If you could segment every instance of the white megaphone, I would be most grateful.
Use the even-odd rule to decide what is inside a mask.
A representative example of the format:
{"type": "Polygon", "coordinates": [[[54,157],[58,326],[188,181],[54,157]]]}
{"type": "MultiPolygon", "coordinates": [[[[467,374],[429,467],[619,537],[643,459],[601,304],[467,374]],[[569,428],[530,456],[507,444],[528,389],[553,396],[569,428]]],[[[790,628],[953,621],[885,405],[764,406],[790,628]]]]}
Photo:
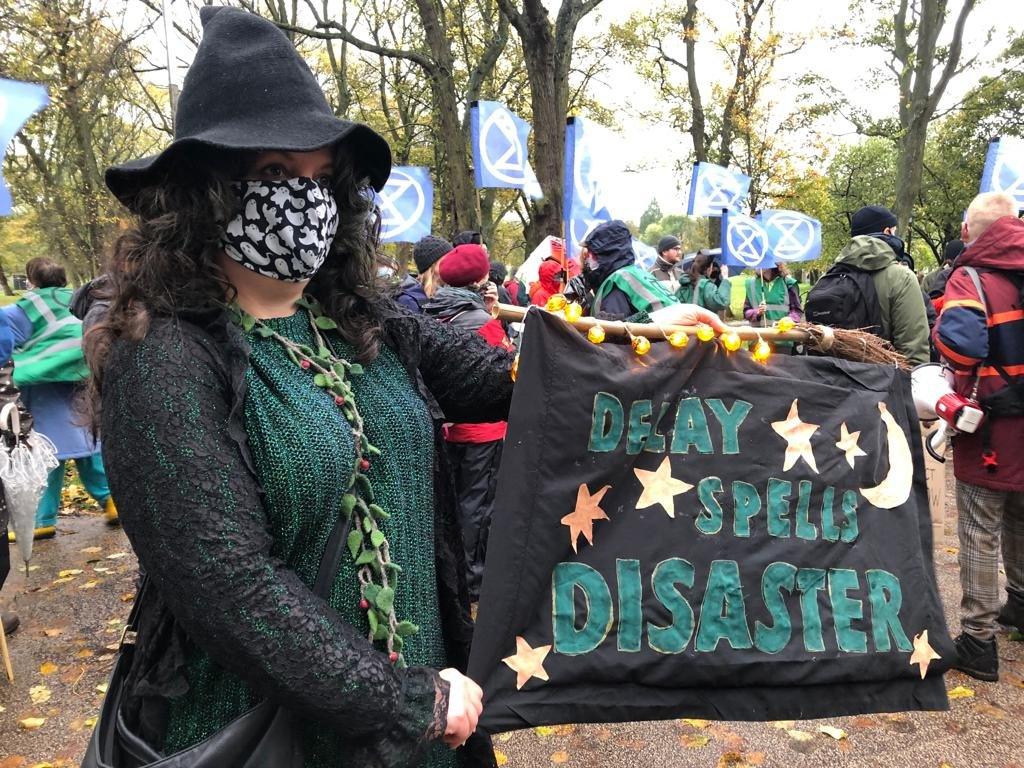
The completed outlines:
{"type": "Polygon", "coordinates": [[[939,421],[939,426],[928,438],[925,443],[928,452],[936,461],[944,462],[945,443],[949,436],[962,432],[974,433],[984,420],[984,413],[977,401],[957,394],[952,387],[952,372],[938,363],[928,363],[916,366],[911,373],[912,393],[918,415],[922,422],[939,421]]]}

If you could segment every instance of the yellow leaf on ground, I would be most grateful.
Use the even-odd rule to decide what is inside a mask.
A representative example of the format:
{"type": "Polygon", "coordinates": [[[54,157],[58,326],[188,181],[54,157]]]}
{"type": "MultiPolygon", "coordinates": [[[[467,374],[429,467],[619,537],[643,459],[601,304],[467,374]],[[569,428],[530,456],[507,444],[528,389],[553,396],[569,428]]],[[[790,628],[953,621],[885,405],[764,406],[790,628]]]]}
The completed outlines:
{"type": "Polygon", "coordinates": [[[95,716],[85,719],[84,723],[86,727],[93,728],[96,723],[98,718],[95,716]]]}
{"type": "Polygon", "coordinates": [[[709,722],[708,720],[700,719],[689,718],[685,718],[680,721],[684,724],[697,728],[704,728],[708,726],[709,722]]]}
{"type": "Polygon", "coordinates": [[[96,580],[91,580],[78,586],[79,589],[93,589],[100,583],[96,580]]]}
{"type": "Polygon", "coordinates": [[[497,766],[505,766],[508,762],[508,758],[506,754],[496,749],[494,752],[497,766]]]}
{"type": "Polygon", "coordinates": [[[564,751],[558,751],[549,756],[552,763],[558,764],[562,764],[566,763],[569,759],[569,754],[564,751]]]}
{"type": "Polygon", "coordinates": [[[805,731],[794,729],[790,729],[785,732],[794,740],[803,742],[813,740],[814,735],[805,731]]]}
{"type": "Polygon", "coordinates": [[[74,654],[75,658],[82,659],[93,657],[94,653],[92,650],[86,648],[82,648],[74,654]]]}
{"type": "Polygon", "coordinates": [[[28,768],[56,768],[55,764],[47,762],[43,762],[41,763],[35,763],[28,768]]]}
{"type": "Polygon", "coordinates": [[[63,633],[64,629],[62,628],[52,628],[50,629],[44,629],[43,632],[45,636],[51,638],[56,637],[63,633]]]}
{"type": "Polygon", "coordinates": [[[132,602],[135,598],[135,593],[125,593],[120,596],[120,600],[125,603],[132,602]]]}
{"type": "Polygon", "coordinates": [[[59,670],[58,666],[51,662],[48,661],[41,664],[39,670],[42,675],[47,676],[52,674],[59,670]]]}
{"type": "Polygon", "coordinates": [[[113,560],[121,559],[129,556],[128,554],[123,552],[118,552],[107,556],[106,555],[106,559],[113,560]]]}
{"type": "Polygon", "coordinates": [[[843,730],[836,727],[822,725],[824,726],[819,726],[818,731],[836,740],[841,740],[847,738],[847,733],[843,730]]]}
{"type": "Polygon", "coordinates": [[[95,689],[98,692],[102,694],[106,694],[108,689],[108,683],[102,683],[97,685],[95,689]]]}
{"type": "Polygon", "coordinates": [[[24,730],[34,730],[40,728],[45,722],[45,718],[29,717],[18,721],[18,726],[24,730]]]}
{"type": "Polygon", "coordinates": [[[84,572],[80,569],[67,569],[59,571],[58,576],[61,578],[73,577],[81,574],[84,572]]]}
{"type": "Polygon", "coordinates": [[[6,711],[6,709],[4,706],[0,705],[0,713],[2,713],[6,711]]]}
{"type": "Polygon", "coordinates": [[[51,582],[55,585],[66,583],[74,580],[75,576],[70,576],[66,577],[61,577],[51,582]]]}
{"type": "Polygon", "coordinates": [[[782,720],[780,721],[773,721],[771,724],[773,727],[782,730],[789,730],[795,727],[795,721],[789,720],[782,720]]]}
{"type": "Polygon", "coordinates": [[[45,686],[40,685],[30,687],[29,691],[29,695],[33,703],[38,705],[48,702],[52,696],[51,690],[45,686]]]}
{"type": "Polygon", "coordinates": [[[108,568],[96,566],[93,570],[98,573],[109,573],[110,569],[108,568]]]}
{"type": "Polygon", "coordinates": [[[948,699],[954,700],[974,697],[975,693],[972,689],[962,686],[958,686],[948,691],[948,699]]]}
{"type": "Polygon", "coordinates": [[[87,547],[80,550],[80,552],[87,554],[94,554],[102,552],[102,548],[98,546],[90,546],[92,547],[87,547]]]}
{"type": "Polygon", "coordinates": [[[542,737],[547,737],[551,736],[555,734],[555,729],[550,726],[541,726],[534,728],[536,734],[542,737]]]}
{"type": "Polygon", "coordinates": [[[957,554],[960,550],[956,547],[948,546],[944,548],[947,553],[952,554],[957,554]]]}
{"type": "Polygon", "coordinates": [[[702,748],[708,745],[711,740],[709,736],[701,734],[684,734],[680,736],[680,744],[684,747],[694,749],[702,748]]]}

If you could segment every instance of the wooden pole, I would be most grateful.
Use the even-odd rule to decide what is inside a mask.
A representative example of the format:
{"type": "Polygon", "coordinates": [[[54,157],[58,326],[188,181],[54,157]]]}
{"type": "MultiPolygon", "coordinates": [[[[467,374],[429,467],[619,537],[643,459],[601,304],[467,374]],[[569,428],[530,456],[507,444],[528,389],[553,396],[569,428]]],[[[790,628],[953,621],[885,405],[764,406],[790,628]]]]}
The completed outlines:
{"type": "MultiPolygon", "coordinates": [[[[664,339],[673,332],[680,331],[693,335],[698,331],[698,326],[643,324],[601,320],[591,317],[582,317],[571,324],[582,331],[586,331],[595,326],[601,326],[609,336],[641,336],[654,340],[664,339]]],[[[805,342],[811,340],[811,336],[808,332],[796,329],[784,332],[774,328],[757,328],[749,326],[729,326],[728,330],[736,333],[742,340],[755,341],[759,338],[769,341],[792,341],[805,342]]],[[[496,307],[496,316],[500,319],[515,322],[523,322],[529,308],[498,303],[496,307]]]]}
{"type": "Polygon", "coordinates": [[[12,684],[14,681],[14,677],[13,670],[2,622],[0,622],[0,656],[2,656],[7,678],[12,684]]]}

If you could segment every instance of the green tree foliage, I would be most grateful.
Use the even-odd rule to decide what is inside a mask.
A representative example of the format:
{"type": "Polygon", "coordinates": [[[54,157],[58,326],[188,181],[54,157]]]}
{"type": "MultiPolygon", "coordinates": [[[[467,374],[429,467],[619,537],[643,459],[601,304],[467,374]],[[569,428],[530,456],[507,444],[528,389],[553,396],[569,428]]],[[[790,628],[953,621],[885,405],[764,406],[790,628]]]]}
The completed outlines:
{"type": "Polygon", "coordinates": [[[146,112],[156,95],[147,92],[134,71],[142,59],[134,39],[89,0],[0,0],[0,69],[6,77],[45,84],[52,104],[31,120],[16,137],[14,149],[6,154],[5,175],[14,192],[17,205],[35,214],[30,220],[40,251],[63,262],[76,282],[93,277],[101,268],[106,250],[116,233],[121,208],[104,187],[102,174],[107,166],[146,154],[154,147],[157,133],[146,112]]]}

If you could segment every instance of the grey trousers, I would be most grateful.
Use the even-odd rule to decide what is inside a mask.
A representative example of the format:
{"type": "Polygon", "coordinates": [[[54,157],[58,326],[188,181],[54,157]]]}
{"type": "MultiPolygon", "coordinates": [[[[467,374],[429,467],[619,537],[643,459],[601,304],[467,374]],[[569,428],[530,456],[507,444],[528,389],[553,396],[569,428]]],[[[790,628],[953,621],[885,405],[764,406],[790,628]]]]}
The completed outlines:
{"type": "Polygon", "coordinates": [[[994,637],[1000,601],[998,582],[999,553],[1001,548],[1008,590],[1024,595],[1024,492],[998,491],[957,481],[959,563],[962,594],[960,613],[963,631],[983,641],[994,637]]]}

